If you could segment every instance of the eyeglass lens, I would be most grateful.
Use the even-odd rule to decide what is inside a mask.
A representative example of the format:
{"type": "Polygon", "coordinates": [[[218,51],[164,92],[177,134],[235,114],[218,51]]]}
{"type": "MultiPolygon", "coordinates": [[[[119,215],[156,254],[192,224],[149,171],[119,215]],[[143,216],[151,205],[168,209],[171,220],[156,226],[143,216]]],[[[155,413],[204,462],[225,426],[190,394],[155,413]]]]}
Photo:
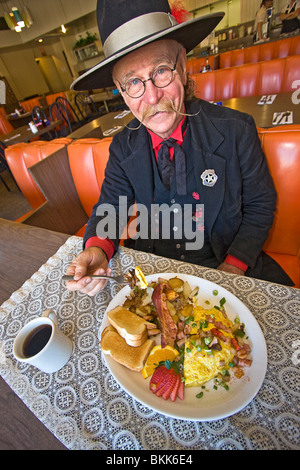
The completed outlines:
{"type": "Polygon", "coordinates": [[[156,87],[161,88],[168,86],[172,80],[173,76],[173,70],[167,66],[159,66],[153,71],[152,75],[149,79],[143,80],[136,78],[131,79],[126,82],[125,86],[125,90],[127,94],[131,97],[136,98],[142,96],[145,90],[145,81],[151,80],[156,87]]]}

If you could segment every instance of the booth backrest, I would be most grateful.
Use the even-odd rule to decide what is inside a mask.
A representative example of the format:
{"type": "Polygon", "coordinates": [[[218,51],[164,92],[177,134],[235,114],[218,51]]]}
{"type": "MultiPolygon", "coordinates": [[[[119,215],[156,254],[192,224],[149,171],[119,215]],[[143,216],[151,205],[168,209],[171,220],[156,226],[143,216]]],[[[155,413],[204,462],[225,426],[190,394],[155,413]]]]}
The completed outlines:
{"type": "Polygon", "coordinates": [[[69,143],[72,140],[65,138],[59,138],[48,142],[44,141],[36,141],[29,143],[21,143],[10,146],[5,149],[5,154],[9,167],[21,191],[34,210],[46,201],[41,191],[29,173],[27,169],[69,143]]]}
{"type": "Polygon", "coordinates": [[[109,147],[113,137],[107,137],[100,140],[88,138],[72,142],[68,147],[69,162],[72,175],[75,186],[82,205],[88,216],[91,215],[93,206],[98,200],[102,184],[104,177],[104,173],[109,154],[109,147]]]}
{"type": "Polygon", "coordinates": [[[265,153],[277,193],[277,206],[274,223],[264,247],[265,251],[283,266],[286,271],[294,281],[297,287],[300,287],[300,268],[299,264],[300,250],[300,186],[299,182],[300,168],[300,125],[291,125],[267,129],[258,129],[258,133],[265,153]]]}
{"type": "MultiPolygon", "coordinates": [[[[300,54],[300,35],[291,37],[272,42],[268,42],[240,49],[236,49],[220,53],[217,61],[217,55],[210,55],[208,59],[211,70],[215,70],[217,62],[220,69],[246,64],[272,60],[300,54]]],[[[203,67],[206,63],[206,57],[194,58],[196,57],[192,57],[187,60],[187,73],[192,74],[200,73],[203,67]]]]}
{"type": "Polygon", "coordinates": [[[14,129],[12,125],[7,119],[4,115],[0,114],[0,136],[8,133],[13,131],[14,129]]]}
{"type": "Polygon", "coordinates": [[[24,109],[27,112],[31,112],[35,106],[41,106],[41,105],[40,101],[38,97],[30,99],[29,100],[21,101],[20,104],[24,109]]]}
{"type": "MultiPolygon", "coordinates": [[[[220,53],[219,58],[219,67],[223,68],[235,66],[250,63],[254,63],[262,61],[267,61],[279,58],[284,58],[293,55],[300,54],[300,35],[296,36],[251,46],[243,49],[237,49],[220,53]]],[[[195,69],[193,73],[197,73],[195,69]]]]}
{"type": "Polygon", "coordinates": [[[57,98],[60,97],[67,98],[66,94],[62,90],[62,92],[55,93],[47,95],[45,97],[47,105],[49,106],[56,101],[57,98]]]}
{"type": "Polygon", "coordinates": [[[266,94],[276,94],[282,92],[294,91],[293,82],[300,78],[300,56],[296,55],[283,58],[270,60],[268,61],[241,65],[239,66],[220,69],[213,71],[190,75],[196,84],[196,96],[209,101],[218,101],[236,97],[250,96],[266,94]]]}

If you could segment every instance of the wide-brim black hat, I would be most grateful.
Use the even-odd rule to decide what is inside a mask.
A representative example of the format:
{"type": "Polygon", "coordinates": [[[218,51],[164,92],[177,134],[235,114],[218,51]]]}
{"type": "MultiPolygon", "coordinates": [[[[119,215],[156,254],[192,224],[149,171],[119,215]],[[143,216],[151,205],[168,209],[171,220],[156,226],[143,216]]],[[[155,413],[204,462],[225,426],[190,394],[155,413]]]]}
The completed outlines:
{"type": "Polygon", "coordinates": [[[83,74],[72,83],[71,89],[78,90],[88,90],[113,86],[112,71],[114,65],[119,59],[133,51],[159,39],[175,39],[184,46],[188,53],[211,33],[224,16],[223,12],[214,13],[178,24],[172,14],[167,0],[98,0],[97,9],[97,19],[99,32],[103,47],[104,54],[106,58],[98,64],[83,74]]]}

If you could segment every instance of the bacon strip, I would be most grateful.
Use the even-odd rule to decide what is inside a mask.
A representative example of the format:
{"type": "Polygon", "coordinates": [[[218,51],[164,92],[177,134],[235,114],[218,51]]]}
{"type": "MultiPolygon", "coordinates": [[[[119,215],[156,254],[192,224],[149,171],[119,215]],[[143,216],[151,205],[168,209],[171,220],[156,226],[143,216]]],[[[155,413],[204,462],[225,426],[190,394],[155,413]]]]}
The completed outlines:
{"type": "Polygon", "coordinates": [[[177,331],[177,326],[173,320],[171,315],[167,307],[166,301],[167,297],[164,291],[164,287],[168,287],[164,284],[158,284],[155,288],[153,292],[152,297],[153,304],[158,315],[160,325],[161,329],[161,346],[164,347],[167,345],[174,347],[177,331]]]}

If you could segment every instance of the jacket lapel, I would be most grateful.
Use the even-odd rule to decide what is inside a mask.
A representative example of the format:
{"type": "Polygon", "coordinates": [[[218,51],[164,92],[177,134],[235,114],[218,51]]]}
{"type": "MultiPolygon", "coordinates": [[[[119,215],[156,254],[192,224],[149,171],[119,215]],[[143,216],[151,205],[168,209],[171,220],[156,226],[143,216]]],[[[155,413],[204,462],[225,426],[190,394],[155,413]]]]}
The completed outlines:
{"type": "Polygon", "coordinates": [[[153,174],[151,148],[151,144],[148,139],[150,139],[149,135],[145,127],[143,126],[137,131],[133,131],[129,134],[128,141],[131,152],[125,160],[120,164],[126,173],[134,189],[136,197],[136,202],[141,202],[148,207],[152,204],[154,191],[153,182],[154,181],[153,174]]]}

